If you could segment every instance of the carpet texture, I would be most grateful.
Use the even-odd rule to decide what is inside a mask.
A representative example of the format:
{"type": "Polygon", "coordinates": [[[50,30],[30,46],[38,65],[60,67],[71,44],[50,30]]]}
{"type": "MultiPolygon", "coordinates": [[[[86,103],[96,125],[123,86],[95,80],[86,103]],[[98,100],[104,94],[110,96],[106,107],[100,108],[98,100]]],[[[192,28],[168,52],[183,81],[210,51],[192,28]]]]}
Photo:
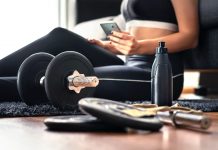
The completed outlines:
{"type": "MultiPolygon", "coordinates": [[[[34,116],[45,116],[64,115],[70,115],[81,114],[81,112],[77,109],[70,111],[69,110],[63,111],[58,109],[51,105],[47,104],[43,105],[27,106],[25,103],[21,102],[3,102],[1,103],[0,104],[0,117],[15,117],[34,116]]],[[[173,102],[175,105],[175,103],[179,103],[182,106],[187,107],[198,110],[201,110],[205,112],[213,112],[218,111],[218,100],[205,100],[207,99],[201,100],[196,100],[192,99],[194,100],[178,100],[173,102]]],[[[137,103],[150,103],[147,101],[126,101],[126,103],[130,104],[137,103]]]]}
{"type": "Polygon", "coordinates": [[[77,109],[70,111],[69,110],[63,111],[58,109],[53,106],[48,104],[42,105],[29,106],[22,102],[2,102],[4,103],[0,103],[0,117],[16,117],[33,116],[49,116],[64,115],[68,115],[81,114],[81,112],[77,109]]]}

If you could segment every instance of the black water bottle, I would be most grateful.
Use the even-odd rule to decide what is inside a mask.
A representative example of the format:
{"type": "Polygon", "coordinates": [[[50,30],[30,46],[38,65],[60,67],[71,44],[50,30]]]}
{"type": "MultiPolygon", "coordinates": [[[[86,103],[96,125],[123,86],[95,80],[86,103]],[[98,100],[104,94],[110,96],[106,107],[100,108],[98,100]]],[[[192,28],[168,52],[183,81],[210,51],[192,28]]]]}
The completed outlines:
{"type": "Polygon", "coordinates": [[[156,48],[156,52],[155,59],[152,66],[151,77],[151,100],[153,104],[157,104],[159,106],[170,106],[172,105],[173,95],[173,86],[172,73],[172,69],[171,64],[168,57],[167,49],[165,46],[165,42],[159,42],[159,47],[156,48]]]}

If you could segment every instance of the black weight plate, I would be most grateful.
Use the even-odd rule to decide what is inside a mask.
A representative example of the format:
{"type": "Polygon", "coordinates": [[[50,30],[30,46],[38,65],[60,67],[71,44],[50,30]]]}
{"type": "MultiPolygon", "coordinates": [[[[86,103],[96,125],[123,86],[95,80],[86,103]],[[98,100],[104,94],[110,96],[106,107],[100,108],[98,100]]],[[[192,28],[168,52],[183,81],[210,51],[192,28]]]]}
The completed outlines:
{"type": "Polygon", "coordinates": [[[158,131],[163,125],[158,118],[154,117],[149,117],[143,118],[133,117],[120,112],[120,110],[127,108],[136,109],[129,105],[122,103],[104,99],[96,98],[84,98],[79,101],[79,107],[81,111],[87,114],[89,114],[95,117],[104,122],[109,123],[116,126],[133,128],[134,129],[146,130],[153,131],[158,131]]]}
{"type": "Polygon", "coordinates": [[[95,131],[103,131],[101,132],[110,131],[124,131],[124,129],[119,127],[109,125],[102,122],[94,117],[93,117],[89,115],[73,115],[69,116],[61,116],[49,117],[44,120],[44,124],[46,125],[49,130],[56,131],[88,131],[86,132],[95,131]]]}
{"type": "Polygon", "coordinates": [[[20,67],[18,71],[18,75],[17,80],[18,91],[22,100],[27,104],[30,105],[40,104],[43,103],[48,102],[44,87],[40,85],[40,80],[45,74],[46,69],[49,63],[54,57],[54,56],[47,53],[40,52],[42,53],[37,53],[30,56],[24,60],[20,67]]]}
{"type": "Polygon", "coordinates": [[[88,59],[80,53],[72,51],[67,51],[62,53],[61,53],[54,58],[48,66],[45,76],[45,88],[48,98],[54,105],[55,106],[62,109],[71,109],[75,108],[76,105],[77,107],[78,101],[82,98],[92,96],[94,92],[95,88],[85,88],[81,90],[79,94],[78,94],[74,91],[68,89],[67,81],[67,77],[73,73],[76,69],[80,74],[84,74],[86,76],[93,76],[94,74],[94,70],[92,65],[88,59]]]}

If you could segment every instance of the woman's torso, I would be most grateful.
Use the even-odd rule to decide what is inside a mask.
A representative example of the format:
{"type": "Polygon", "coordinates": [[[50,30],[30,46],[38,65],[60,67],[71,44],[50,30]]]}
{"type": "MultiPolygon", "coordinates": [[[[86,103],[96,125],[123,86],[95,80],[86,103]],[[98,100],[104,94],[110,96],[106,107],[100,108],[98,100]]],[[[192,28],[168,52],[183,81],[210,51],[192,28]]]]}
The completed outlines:
{"type": "Polygon", "coordinates": [[[140,39],[145,39],[158,37],[176,32],[178,31],[177,22],[177,21],[174,10],[172,5],[171,0],[123,0],[123,2],[121,6],[121,12],[126,21],[126,29],[140,39]],[[154,32],[149,32],[152,31],[154,32]]]}
{"type": "MultiPolygon", "coordinates": [[[[173,6],[171,2],[171,0],[123,0],[123,2],[121,6],[121,12],[126,22],[126,30],[136,37],[137,40],[157,38],[172,34],[178,31],[177,21],[173,6]]],[[[154,55],[133,55],[127,57],[127,65],[130,66],[135,66],[148,69],[148,70],[151,69],[152,64],[155,57],[154,55]]],[[[173,73],[176,74],[183,72],[183,61],[179,52],[178,54],[170,54],[170,58],[173,70],[173,73]],[[174,66],[175,63],[175,68],[174,66]]]]}

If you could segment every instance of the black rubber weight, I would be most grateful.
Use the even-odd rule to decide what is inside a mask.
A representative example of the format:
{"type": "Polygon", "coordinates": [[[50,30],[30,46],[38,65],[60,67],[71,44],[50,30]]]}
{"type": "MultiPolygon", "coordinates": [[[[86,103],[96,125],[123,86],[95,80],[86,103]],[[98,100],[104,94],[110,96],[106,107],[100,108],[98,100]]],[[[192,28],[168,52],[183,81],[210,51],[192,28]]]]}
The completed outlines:
{"type": "Polygon", "coordinates": [[[72,115],[70,116],[61,116],[49,117],[44,120],[45,125],[47,126],[49,130],[60,131],[89,131],[87,132],[94,131],[103,131],[101,132],[110,131],[124,131],[123,128],[118,127],[109,125],[110,124],[106,124],[97,119],[96,118],[89,115],[72,115]]]}
{"type": "Polygon", "coordinates": [[[163,126],[159,119],[155,117],[151,117],[141,118],[133,117],[123,114],[125,113],[120,113],[120,109],[127,108],[131,107],[133,109],[132,107],[124,103],[117,102],[109,100],[97,98],[84,98],[79,101],[79,107],[81,111],[87,114],[89,114],[93,116],[106,123],[116,126],[124,127],[125,128],[127,127],[135,129],[146,130],[153,131],[157,131],[163,126]]]}
{"type": "Polygon", "coordinates": [[[45,78],[45,88],[48,98],[52,103],[55,106],[62,109],[74,109],[76,105],[77,107],[78,101],[82,98],[92,96],[94,93],[95,88],[85,88],[81,90],[79,94],[78,94],[74,91],[69,90],[68,88],[67,81],[67,77],[73,73],[76,69],[80,74],[84,74],[86,76],[93,76],[94,74],[94,70],[92,65],[88,59],[86,57],[79,53],[72,51],[67,51],[62,53],[61,53],[54,58],[49,65],[46,71],[45,78]]]}
{"type": "Polygon", "coordinates": [[[17,81],[18,91],[22,100],[28,105],[32,105],[45,103],[48,102],[44,87],[40,85],[40,80],[45,74],[47,67],[50,62],[54,57],[53,55],[46,53],[40,52],[42,53],[37,53],[30,56],[24,60],[20,67],[18,71],[18,76],[17,81]]]}

